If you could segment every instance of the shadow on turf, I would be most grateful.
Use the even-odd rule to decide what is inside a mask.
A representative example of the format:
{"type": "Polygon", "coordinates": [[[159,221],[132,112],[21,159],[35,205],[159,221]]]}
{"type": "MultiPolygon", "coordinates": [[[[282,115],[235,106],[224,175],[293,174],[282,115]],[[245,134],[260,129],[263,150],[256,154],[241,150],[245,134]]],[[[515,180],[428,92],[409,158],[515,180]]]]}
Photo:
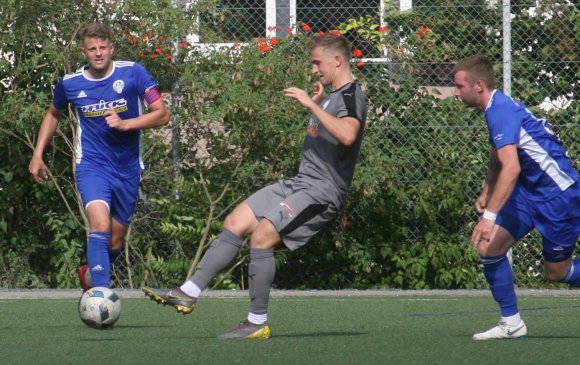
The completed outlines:
{"type": "MultiPolygon", "coordinates": [[[[444,312],[417,312],[409,313],[408,316],[413,317],[427,317],[450,316],[477,316],[481,314],[494,313],[498,311],[495,309],[491,310],[475,311],[466,311],[444,312]]],[[[580,308],[580,305],[565,305],[563,306],[544,306],[524,308],[520,308],[522,312],[535,311],[546,311],[562,309],[575,308],[580,308]]]]}
{"type": "MultiPolygon", "coordinates": [[[[317,332],[315,333],[307,333],[279,334],[277,333],[272,335],[272,337],[268,340],[274,340],[277,338],[288,338],[321,337],[334,337],[339,336],[343,337],[352,336],[358,336],[367,335],[367,333],[357,332],[317,332]]],[[[218,333],[214,336],[194,336],[194,338],[198,340],[205,339],[217,339],[218,333]]],[[[229,339],[227,340],[219,340],[222,341],[234,341],[237,339],[229,339]]]]}
{"type": "Polygon", "coordinates": [[[367,335],[367,333],[359,332],[344,332],[324,332],[304,333],[282,334],[279,335],[275,334],[271,338],[290,338],[319,337],[334,337],[339,336],[343,337],[354,336],[358,336],[367,335]]]}

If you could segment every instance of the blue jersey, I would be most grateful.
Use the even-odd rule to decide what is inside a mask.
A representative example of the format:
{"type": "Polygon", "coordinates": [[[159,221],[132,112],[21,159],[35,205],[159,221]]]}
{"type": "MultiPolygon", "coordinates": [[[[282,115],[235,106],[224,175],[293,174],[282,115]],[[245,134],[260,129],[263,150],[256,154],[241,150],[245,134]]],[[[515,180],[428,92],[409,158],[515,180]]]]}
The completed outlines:
{"type": "Polygon", "coordinates": [[[56,109],[65,109],[69,102],[73,104],[76,112],[77,120],[76,160],[77,164],[90,165],[103,169],[121,178],[134,176],[143,170],[141,134],[139,130],[122,132],[108,126],[104,114],[109,109],[113,107],[121,119],[130,119],[143,114],[146,110],[145,102],[148,93],[153,90],[158,94],[156,81],[144,67],[137,63],[125,61],[113,61],[113,71],[107,76],[101,79],[92,79],[86,75],[83,68],[65,76],[56,84],[53,103],[56,109]]]}
{"type": "Polygon", "coordinates": [[[516,145],[521,171],[518,182],[519,187],[527,198],[537,201],[547,200],[565,190],[579,180],[579,176],[559,139],[553,132],[547,121],[536,117],[522,104],[499,91],[494,89],[485,113],[485,119],[488,127],[490,142],[497,149],[507,145],[516,145]]]}

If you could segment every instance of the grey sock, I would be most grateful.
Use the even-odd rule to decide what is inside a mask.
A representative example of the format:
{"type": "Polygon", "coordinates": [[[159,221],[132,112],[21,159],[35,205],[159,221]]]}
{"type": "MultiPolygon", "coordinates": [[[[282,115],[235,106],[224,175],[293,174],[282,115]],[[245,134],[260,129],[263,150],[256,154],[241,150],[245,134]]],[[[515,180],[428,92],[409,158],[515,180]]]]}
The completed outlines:
{"type": "Polygon", "coordinates": [[[250,307],[249,312],[257,314],[263,314],[267,313],[270,291],[272,283],[274,279],[276,270],[275,263],[274,253],[273,249],[258,249],[250,248],[250,257],[251,261],[249,265],[249,281],[250,307]]]}
{"type": "Polygon", "coordinates": [[[204,255],[197,268],[194,274],[190,279],[196,286],[202,290],[204,290],[210,281],[234,259],[238,253],[242,245],[242,239],[226,229],[224,229],[214,241],[204,255]]]}

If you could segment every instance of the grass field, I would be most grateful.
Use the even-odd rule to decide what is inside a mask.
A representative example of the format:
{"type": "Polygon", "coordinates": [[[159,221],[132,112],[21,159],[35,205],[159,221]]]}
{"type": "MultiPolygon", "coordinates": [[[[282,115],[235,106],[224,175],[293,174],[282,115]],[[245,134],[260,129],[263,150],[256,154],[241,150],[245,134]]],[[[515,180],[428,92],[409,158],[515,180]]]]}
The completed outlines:
{"type": "Polygon", "coordinates": [[[333,364],[577,364],[580,360],[580,296],[544,297],[533,296],[520,298],[520,307],[528,328],[528,336],[521,340],[488,341],[476,342],[471,339],[472,333],[489,328],[498,320],[498,311],[490,296],[438,296],[336,297],[315,296],[311,297],[275,297],[270,300],[270,320],[273,336],[267,341],[235,340],[217,340],[215,336],[235,325],[246,316],[247,298],[202,298],[193,314],[184,317],[168,307],[163,307],[145,299],[123,298],[122,316],[112,330],[97,330],[86,327],[78,318],[77,299],[18,299],[0,300],[0,364],[333,364]]]}

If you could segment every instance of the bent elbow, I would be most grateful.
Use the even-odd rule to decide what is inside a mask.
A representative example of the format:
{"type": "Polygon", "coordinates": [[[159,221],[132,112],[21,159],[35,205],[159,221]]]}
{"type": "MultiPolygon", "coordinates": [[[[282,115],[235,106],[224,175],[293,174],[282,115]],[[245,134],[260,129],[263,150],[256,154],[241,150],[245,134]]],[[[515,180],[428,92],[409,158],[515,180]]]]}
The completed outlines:
{"type": "Polygon", "coordinates": [[[349,136],[342,138],[341,143],[346,146],[350,146],[354,144],[356,141],[356,137],[354,138],[350,136],[349,136]]]}

